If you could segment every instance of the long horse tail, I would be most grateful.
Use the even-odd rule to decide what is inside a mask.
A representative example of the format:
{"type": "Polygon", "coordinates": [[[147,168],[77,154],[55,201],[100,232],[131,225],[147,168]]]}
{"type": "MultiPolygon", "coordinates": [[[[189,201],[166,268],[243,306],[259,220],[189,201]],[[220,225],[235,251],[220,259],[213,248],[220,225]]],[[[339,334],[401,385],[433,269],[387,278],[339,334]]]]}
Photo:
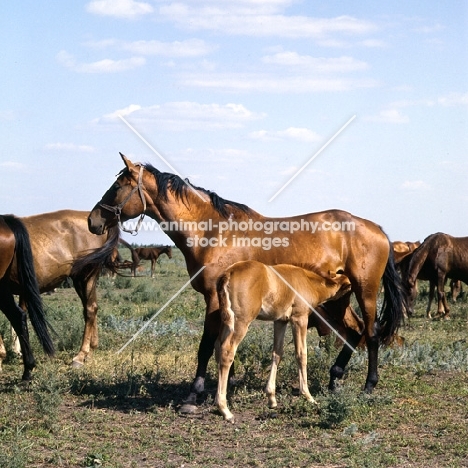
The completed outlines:
{"type": "Polygon", "coordinates": [[[90,253],[74,260],[70,274],[71,278],[80,277],[86,281],[95,276],[94,288],[96,286],[96,282],[98,275],[104,267],[115,273],[117,270],[114,260],[116,250],[120,241],[120,230],[118,226],[115,226],[108,229],[108,238],[102,247],[96,249],[90,253]]]}
{"type": "Polygon", "coordinates": [[[28,232],[22,221],[18,218],[12,215],[3,216],[6,223],[13,232],[15,237],[16,247],[15,256],[16,254],[18,280],[19,280],[22,295],[27,306],[29,318],[45,353],[50,356],[55,355],[55,348],[49,333],[42,301],[35,271],[32,250],[28,232]]]}
{"type": "Polygon", "coordinates": [[[217,289],[219,305],[220,314],[222,323],[228,326],[231,331],[234,330],[234,314],[231,307],[231,302],[229,296],[228,287],[230,278],[230,274],[228,272],[224,272],[218,280],[217,285],[217,289]]]}
{"type": "Polygon", "coordinates": [[[379,334],[381,342],[385,344],[389,344],[401,325],[408,310],[408,302],[407,295],[400,276],[396,268],[392,246],[389,240],[390,248],[389,256],[382,280],[384,289],[384,298],[382,308],[379,319],[379,334]]]}

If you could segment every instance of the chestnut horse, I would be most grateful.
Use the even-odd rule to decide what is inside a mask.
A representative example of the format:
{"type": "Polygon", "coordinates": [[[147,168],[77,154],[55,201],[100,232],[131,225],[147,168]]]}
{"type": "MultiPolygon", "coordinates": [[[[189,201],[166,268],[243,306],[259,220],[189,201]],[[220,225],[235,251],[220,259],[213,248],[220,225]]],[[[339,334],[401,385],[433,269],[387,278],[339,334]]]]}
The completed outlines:
{"type": "MultiPolygon", "coordinates": [[[[437,313],[440,318],[448,319],[450,311],[445,293],[445,283],[447,278],[468,282],[468,237],[455,237],[442,233],[436,233],[427,237],[419,247],[413,253],[408,267],[408,271],[405,280],[406,286],[409,292],[410,301],[413,303],[416,295],[416,279],[424,279],[430,281],[431,285],[437,285],[438,310],[437,313]]],[[[428,308],[428,317],[430,317],[430,312],[428,308]]]]}
{"type": "Polygon", "coordinates": [[[36,277],[32,251],[28,233],[22,221],[12,215],[2,215],[0,219],[0,307],[10,322],[19,339],[23,360],[24,369],[22,378],[25,382],[31,380],[31,373],[35,365],[35,360],[31,349],[27,324],[27,316],[23,309],[16,304],[13,294],[21,294],[23,302],[27,305],[31,322],[41,344],[45,352],[50,356],[54,356],[54,346],[47,329],[42,303],[36,277]],[[11,274],[14,269],[17,280],[15,285],[11,278],[11,274]]]}
{"type": "Polygon", "coordinates": [[[134,248],[134,252],[135,252],[139,259],[147,260],[151,260],[151,278],[154,274],[155,265],[160,255],[166,254],[170,260],[172,257],[172,246],[160,246],[158,247],[138,247],[134,248]]]}
{"type": "MultiPolygon", "coordinates": [[[[89,227],[92,233],[101,234],[122,221],[146,214],[158,222],[185,257],[188,273],[193,278],[192,287],[203,295],[206,303],[206,314],[203,333],[199,347],[197,372],[188,397],[180,411],[196,411],[196,396],[203,392],[208,361],[212,355],[221,323],[216,288],[217,279],[229,266],[238,261],[252,259],[272,266],[281,263],[296,264],[311,263],[316,272],[324,277],[330,268],[335,271],[342,270],[349,279],[362,313],[365,324],[364,332],[369,356],[365,390],[371,392],[378,381],[378,350],[380,342],[387,343],[399,328],[404,315],[405,299],[398,274],[395,269],[390,241],[380,227],[372,222],[338,210],[333,210],[286,218],[267,218],[243,204],[223,199],[213,192],[189,185],[177,175],[161,172],[150,165],[135,164],[121,154],[126,167],[92,210],[89,216],[89,227]],[[377,299],[381,278],[384,285],[384,300],[381,314],[377,314],[377,299]]],[[[334,388],[336,379],[341,378],[352,353],[350,347],[344,346],[330,372],[329,388],[334,388]]],[[[361,335],[355,333],[347,337],[352,349],[360,341],[361,335]]],[[[343,314],[349,303],[349,297],[339,305],[343,314]]]]}
{"type": "Polygon", "coordinates": [[[329,271],[329,275],[325,278],[311,271],[292,265],[283,265],[268,266],[256,261],[242,261],[234,264],[221,275],[217,284],[218,299],[222,324],[216,344],[218,364],[218,386],[215,402],[225,420],[232,420],[233,416],[227,405],[227,390],[229,371],[234,360],[237,348],[246,334],[252,321],[256,319],[274,321],[274,341],[271,371],[265,391],[267,395],[270,408],[276,408],[276,377],[277,369],[283,354],[284,339],[287,323],[291,324],[294,339],[296,360],[299,368],[299,391],[310,403],[316,403],[309,390],[307,382],[307,328],[309,315],[316,313],[315,309],[318,305],[331,299],[340,297],[350,291],[351,283],[346,276],[337,272],[329,271]]]}
{"type": "MultiPolygon", "coordinates": [[[[29,234],[39,289],[41,293],[51,291],[62,283],[67,277],[71,277],[75,289],[82,303],[85,325],[81,347],[78,353],[73,359],[72,363],[74,367],[83,365],[91,350],[95,349],[98,345],[96,281],[103,267],[111,269],[115,267],[112,261],[119,241],[119,231],[117,227],[110,229],[107,235],[97,236],[93,235],[89,232],[87,222],[88,212],[68,210],[64,210],[20,218],[29,234]]],[[[10,276],[12,292],[20,295],[20,306],[24,297],[14,265],[10,276]]]]}

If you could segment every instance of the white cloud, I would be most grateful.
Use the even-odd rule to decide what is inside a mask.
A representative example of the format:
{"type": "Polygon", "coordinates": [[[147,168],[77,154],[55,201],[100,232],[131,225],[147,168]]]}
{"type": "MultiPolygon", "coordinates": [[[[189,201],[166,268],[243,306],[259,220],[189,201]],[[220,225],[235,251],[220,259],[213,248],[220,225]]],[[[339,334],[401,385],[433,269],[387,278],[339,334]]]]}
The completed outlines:
{"type": "Polygon", "coordinates": [[[79,145],[72,143],[62,143],[58,142],[56,143],[52,143],[45,145],[45,149],[48,150],[66,152],[83,152],[90,153],[95,151],[94,147],[86,145],[79,145]]]}
{"type": "Polygon", "coordinates": [[[438,103],[443,106],[447,107],[456,106],[464,106],[468,105],[468,93],[451,93],[447,95],[439,97],[438,99],[438,103]]]}
{"type": "Polygon", "coordinates": [[[3,170],[21,171],[25,170],[27,167],[25,164],[13,161],[3,161],[5,162],[0,162],[0,168],[5,169],[3,170]]]}
{"type": "Polygon", "coordinates": [[[133,104],[122,110],[113,112],[93,121],[95,123],[108,123],[117,119],[119,114],[124,115],[131,116],[131,122],[146,125],[157,125],[158,129],[174,131],[182,131],[198,129],[209,130],[218,130],[228,128],[241,128],[247,122],[264,118],[266,114],[260,114],[250,111],[244,105],[229,103],[224,105],[218,104],[202,104],[194,102],[182,101],[184,102],[171,102],[160,105],[156,105],[145,107],[133,104]]]}
{"type": "Polygon", "coordinates": [[[131,70],[145,65],[146,61],[145,57],[131,57],[133,58],[119,60],[105,59],[99,61],[88,63],[83,63],[77,62],[73,56],[65,51],[61,51],[57,55],[58,62],[65,67],[79,73],[99,74],[104,73],[116,73],[131,70]]]}
{"type": "Polygon", "coordinates": [[[311,130],[306,128],[301,128],[291,127],[287,129],[280,131],[270,131],[264,130],[252,132],[249,135],[251,138],[263,141],[293,140],[305,142],[315,142],[319,141],[323,138],[315,132],[311,130]]]}
{"type": "Polygon", "coordinates": [[[314,57],[307,55],[300,55],[295,52],[280,52],[273,55],[269,55],[262,58],[262,63],[291,67],[297,67],[319,73],[332,73],[337,72],[341,73],[369,69],[368,63],[345,56],[334,58],[314,57]]]}
{"type": "Polygon", "coordinates": [[[410,120],[408,116],[401,113],[399,109],[394,108],[385,109],[380,111],[378,115],[365,117],[365,120],[374,122],[396,124],[401,124],[408,123],[410,120]]]}
{"type": "Polygon", "coordinates": [[[148,3],[131,0],[93,0],[86,5],[86,10],[90,13],[106,16],[112,16],[122,18],[133,19],[153,12],[154,10],[152,6],[148,3]]]}
{"type": "Polygon", "coordinates": [[[214,51],[217,47],[209,44],[202,40],[193,38],[181,41],[165,42],[154,40],[142,40],[129,42],[115,39],[105,39],[97,41],[88,41],[84,43],[85,46],[97,49],[116,48],[114,49],[127,51],[140,56],[144,55],[147,56],[151,55],[171,57],[198,57],[206,55],[214,51]]]}
{"type": "Polygon", "coordinates": [[[427,183],[421,180],[415,180],[411,181],[407,180],[401,186],[402,189],[412,191],[430,190],[430,185],[427,183]]]}
{"type": "Polygon", "coordinates": [[[346,15],[333,18],[316,18],[298,15],[292,16],[287,16],[280,13],[288,3],[285,2],[224,2],[222,6],[204,3],[200,6],[186,3],[174,3],[161,6],[159,10],[160,17],[164,18],[177,24],[181,27],[191,30],[206,30],[219,31],[225,34],[256,36],[272,36],[296,38],[302,37],[323,38],[330,34],[365,34],[375,31],[376,27],[373,23],[346,15]]]}
{"type": "Polygon", "coordinates": [[[198,74],[192,73],[191,74],[181,75],[178,81],[180,85],[185,86],[203,88],[220,89],[225,91],[246,92],[302,93],[314,92],[343,91],[349,91],[354,89],[375,87],[379,84],[373,79],[317,78],[312,78],[298,74],[291,76],[283,77],[278,75],[233,73],[229,74],[215,73],[198,74]]]}

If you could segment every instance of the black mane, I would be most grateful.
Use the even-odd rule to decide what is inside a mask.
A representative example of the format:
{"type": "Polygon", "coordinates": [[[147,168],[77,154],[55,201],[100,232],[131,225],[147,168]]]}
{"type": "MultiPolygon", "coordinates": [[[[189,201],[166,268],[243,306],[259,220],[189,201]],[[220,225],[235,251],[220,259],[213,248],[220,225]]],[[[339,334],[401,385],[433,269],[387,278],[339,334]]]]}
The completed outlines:
{"type": "Polygon", "coordinates": [[[212,206],[219,214],[225,218],[228,218],[231,213],[230,207],[238,209],[245,213],[250,213],[251,209],[246,205],[228,200],[222,198],[216,193],[194,185],[190,183],[188,179],[183,180],[177,175],[170,173],[160,171],[150,164],[144,164],[145,169],[149,171],[155,178],[157,183],[159,194],[165,202],[168,200],[168,190],[170,189],[177,199],[181,200],[184,204],[188,205],[188,193],[190,189],[188,184],[195,189],[204,193],[209,196],[212,206]]]}

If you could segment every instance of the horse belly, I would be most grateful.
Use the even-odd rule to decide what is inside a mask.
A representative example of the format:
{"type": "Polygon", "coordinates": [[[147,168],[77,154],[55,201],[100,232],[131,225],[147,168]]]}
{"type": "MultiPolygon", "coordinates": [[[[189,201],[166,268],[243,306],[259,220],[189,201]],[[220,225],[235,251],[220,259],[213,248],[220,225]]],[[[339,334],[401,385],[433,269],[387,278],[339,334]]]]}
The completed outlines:
{"type": "Polygon", "coordinates": [[[261,320],[270,321],[274,321],[278,320],[287,321],[290,319],[292,311],[292,304],[288,307],[273,307],[268,304],[263,304],[257,317],[257,319],[261,320]]]}

